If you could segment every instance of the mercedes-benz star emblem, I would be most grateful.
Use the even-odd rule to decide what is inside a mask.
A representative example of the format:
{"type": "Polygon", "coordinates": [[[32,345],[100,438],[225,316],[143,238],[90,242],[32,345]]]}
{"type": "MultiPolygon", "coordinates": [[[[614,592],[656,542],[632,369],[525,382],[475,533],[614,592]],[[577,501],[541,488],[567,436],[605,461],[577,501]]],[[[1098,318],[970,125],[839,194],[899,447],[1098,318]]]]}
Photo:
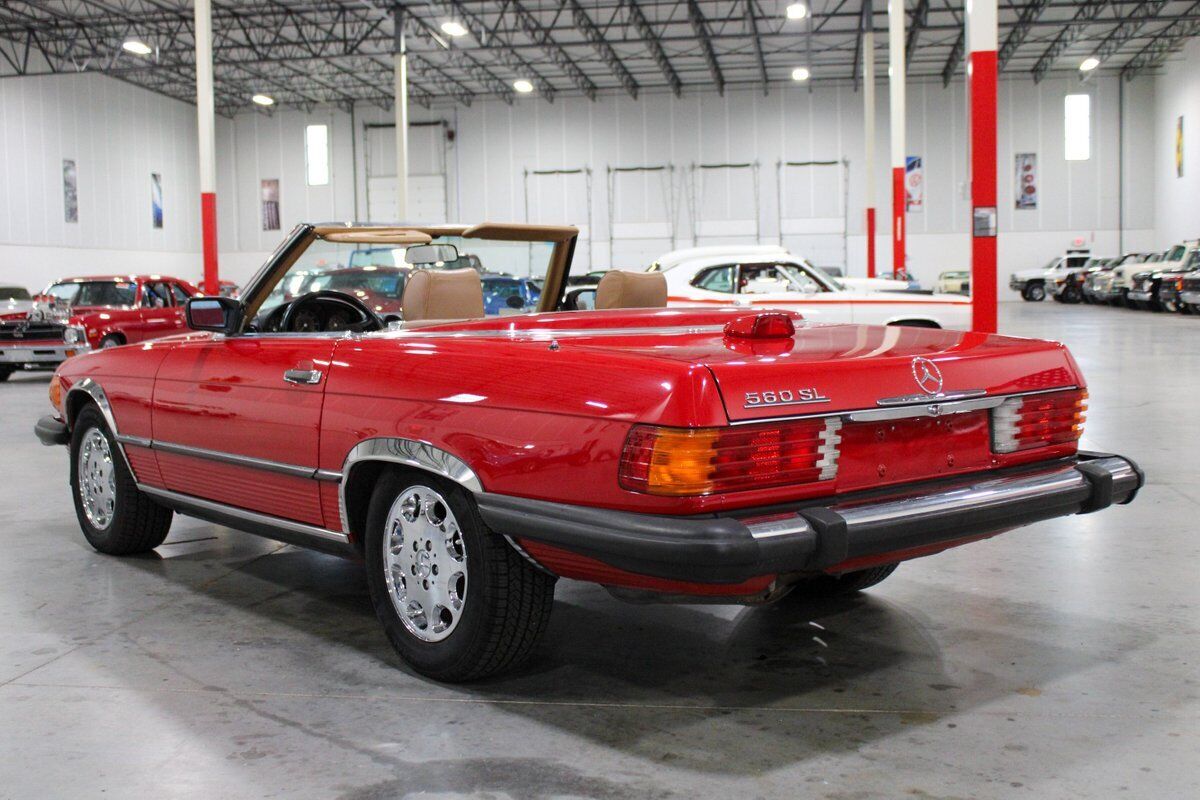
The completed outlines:
{"type": "Polygon", "coordinates": [[[937,365],[929,359],[922,357],[913,358],[911,366],[913,376],[920,389],[930,395],[936,395],[941,392],[943,385],[943,376],[937,365]]]}

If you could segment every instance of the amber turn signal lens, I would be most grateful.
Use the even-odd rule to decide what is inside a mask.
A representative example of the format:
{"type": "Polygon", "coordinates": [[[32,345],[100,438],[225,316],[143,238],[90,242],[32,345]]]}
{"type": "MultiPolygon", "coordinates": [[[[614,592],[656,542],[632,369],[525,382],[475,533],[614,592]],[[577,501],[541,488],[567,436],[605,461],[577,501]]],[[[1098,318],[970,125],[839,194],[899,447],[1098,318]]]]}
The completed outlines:
{"type": "Polygon", "coordinates": [[[48,394],[51,405],[57,410],[61,412],[62,390],[60,379],[58,375],[54,375],[49,383],[48,394]]]}
{"type": "Polygon", "coordinates": [[[631,429],[619,466],[619,483],[624,489],[663,496],[694,496],[742,490],[811,483],[833,479],[837,473],[841,420],[833,418],[721,428],[681,429],[639,425],[631,429]]]}

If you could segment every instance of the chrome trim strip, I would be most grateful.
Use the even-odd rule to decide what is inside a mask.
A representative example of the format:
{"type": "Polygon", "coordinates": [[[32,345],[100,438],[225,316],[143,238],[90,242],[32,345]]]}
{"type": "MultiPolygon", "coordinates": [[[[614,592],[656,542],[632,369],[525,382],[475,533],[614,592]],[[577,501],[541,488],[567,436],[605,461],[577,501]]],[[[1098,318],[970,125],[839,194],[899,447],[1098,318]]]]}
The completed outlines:
{"type": "Polygon", "coordinates": [[[117,443],[117,448],[120,452],[131,475],[136,475],[125,451],[122,441],[122,437],[116,424],[110,403],[102,387],[91,378],[83,378],[70,387],[63,400],[64,411],[69,405],[69,399],[74,392],[82,392],[88,395],[96,404],[117,443]]]}
{"type": "Polygon", "coordinates": [[[256,512],[225,504],[150,486],[138,484],[139,490],[155,498],[186,504],[209,511],[223,514],[257,524],[273,527],[292,533],[349,545],[349,538],[346,534],[298,522],[256,512]]]}
{"type": "Polygon", "coordinates": [[[927,416],[936,417],[994,408],[1002,404],[1007,398],[998,396],[952,402],[937,402],[914,406],[873,409],[845,414],[846,419],[851,422],[885,421],[927,416]]]}
{"type": "Polygon", "coordinates": [[[312,477],[319,481],[323,481],[338,482],[342,480],[342,475],[341,471],[323,469],[317,469],[312,477]]]}
{"type": "MultiPolygon", "coordinates": [[[[840,417],[849,422],[876,421],[928,416],[936,416],[973,410],[969,401],[951,405],[935,396],[923,396],[924,402],[906,406],[899,406],[892,408],[856,409],[800,415],[791,415],[731,421],[730,426],[736,426],[832,417],[840,417]]],[[[1005,399],[1076,390],[1077,384],[1053,388],[980,397],[973,401],[979,404],[978,408],[990,408],[1000,405],[1005,399]]],[[[956,395],[943,395],[946,399],[956,395]]]]}
{"type": "Polygon", "coordinates": [[[983,389],[974,389],[947,393],[928,394],[922,393],[877,399],[877,405],[886,407],[935,402],[946,402],[983,396],[988,393],[983,389]]]}
{"type": "Polygon", "coordinates": [[[926,517],[960,511],[978,511],[992,505],[1004,505],[1031,499],[1049,494],[1088,486],[1088,481],[1071,463],[1054,469],[1031,475],[996,478],[957,488],[931,494],[863,505],[832,506],[832,510],[838,513],[849,527],[882,523],[895,523],[908,518],[926,517]]]}
{"type": "Polygon", "coordinates": [[[754,539],[763,539],[809,533],[813,530],[807,520],[797,514],[787,518],[748,524],[747,528],[754,539]]]}
{"type": "Polygon", "coordinates": [[[172,454],[188,456],[223,463],[253,468],[304,478],[314,478],[317,471],[316,467],[307,467],[279,462],[248,456],[229,453],[191,446],[154,440],[151,444],[152,449],[172,454]]]}
{"type": "Polygon", "coordinates": [[[116,438],[119,443],[123,445],[132,445],[150,449],[153,441],[147,438],[129,435],[117,435],[116,438]]]}
{"type": "Polygon", "coordinates": [[[427,442],[400,438],[380,437],[365,440],[354,446],[346,456],[341,474],[343,479],[339,491],[339,510],[343,531],[350,534],[350,526],[348,522],[346,492],[354,465],[364,461],[381,461],[409,466],[432,472],[453,481],[474,494],[484,491],[481,482],[467,464],[457,457],[427,442]]]}

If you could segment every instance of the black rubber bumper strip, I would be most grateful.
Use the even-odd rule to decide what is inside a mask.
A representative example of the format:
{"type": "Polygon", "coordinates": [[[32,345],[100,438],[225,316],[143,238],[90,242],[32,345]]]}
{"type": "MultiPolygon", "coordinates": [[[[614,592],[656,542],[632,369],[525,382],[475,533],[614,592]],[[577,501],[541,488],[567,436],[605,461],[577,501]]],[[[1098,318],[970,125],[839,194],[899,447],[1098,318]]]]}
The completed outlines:
{"type": "Polygon", "coordinates": [[[67,444],[70,440],[70,432],[64,422],[52,416],[42,416],[35,425],[35,433],[43,445],[50,446],[67,444]]]}
{"type": "Polygon", "coordinates": [[[721,516],[676,517],[625,512],[484,493],[475,495],[484,522],[493,530],[504,535],[547,543],[628,571],[659,578],[709,583],[737,583],[763,574],[818,571],[854,558],[886,554],[997,533],[1050,518],[1095,511],[1114,503],[1128,503],[1144,483],[1144,475],[1129,459],[1097,453],[1081,453],[1076,459],[963,478],[895,487],[888,490],[800,504],[745,510],[721,516]]]}

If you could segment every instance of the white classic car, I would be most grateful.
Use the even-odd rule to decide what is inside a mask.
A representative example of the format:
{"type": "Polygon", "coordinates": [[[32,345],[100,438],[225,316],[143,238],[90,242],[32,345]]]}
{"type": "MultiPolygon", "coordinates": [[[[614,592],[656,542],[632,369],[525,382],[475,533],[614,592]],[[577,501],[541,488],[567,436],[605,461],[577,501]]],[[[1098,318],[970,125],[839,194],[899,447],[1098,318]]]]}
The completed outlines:
{"type": "MultiPolygon", "coordinates": [[[[671,251],[661,256],[653,263],[651,270],[664,271],[680,263],[706,257],[730,257],[744,259],[756,259],[764,261],[776,259],[789,263],[820,269],[804,258],[796,255],[781,246],[769,245],[719,245],[688,248],[671,251]]],[[[858,277],[829,276],[848,289],[858,289],[870,291],[902,291],[913,288],[913,282],[885,277],[870,278],[858,277]]]]}
{"type": "Polygon", "coordinates": [[[667,282],[668,306],[725,305],[796,310],[813,322],[848,322],[866,324],[969,329],[971,320],[970,301],[960,296],[906,291],[876,291],[850,287],[813,266],[782,251],[767,252],[753,247],[714,253],[715,248],[698,248],[670,253],[659,259],[650,269],[662,272],[667,282]]]}

